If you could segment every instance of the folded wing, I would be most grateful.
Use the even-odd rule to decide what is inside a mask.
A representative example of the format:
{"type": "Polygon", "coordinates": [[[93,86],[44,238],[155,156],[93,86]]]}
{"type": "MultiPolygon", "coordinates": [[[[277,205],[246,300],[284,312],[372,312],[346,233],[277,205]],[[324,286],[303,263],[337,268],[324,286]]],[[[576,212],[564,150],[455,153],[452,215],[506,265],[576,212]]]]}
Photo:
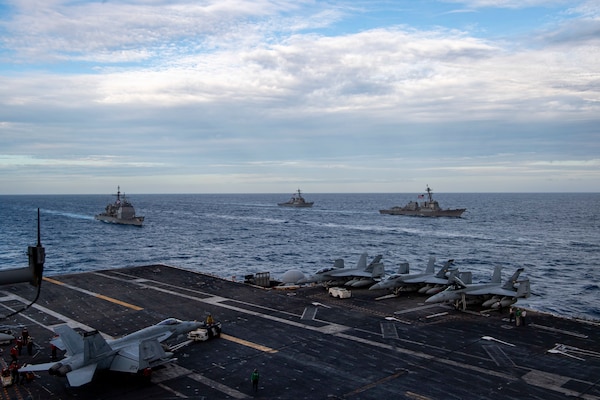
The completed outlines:
{"type": "Polygon", "coordinates": [[[111,363],[110,370],[124,372],[134,373],[144,369],[157,366],[169,361],[173,353],[166,353],[157,339],[149,339],[134,343],[120,349],[119,350],[111,363]]]}

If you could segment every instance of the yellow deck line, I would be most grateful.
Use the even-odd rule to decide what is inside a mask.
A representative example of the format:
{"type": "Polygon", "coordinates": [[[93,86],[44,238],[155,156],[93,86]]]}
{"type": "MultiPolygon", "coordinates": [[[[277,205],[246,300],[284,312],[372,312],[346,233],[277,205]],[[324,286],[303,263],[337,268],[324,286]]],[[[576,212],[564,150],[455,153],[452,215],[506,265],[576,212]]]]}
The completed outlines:
{"type": "Polygon", "coordinates": [[[46,277],[41,278],[45,281],[58,285],[64,285],[66,284],[62,282],[57,280],[56,280],[46,277]]]}
{"type": "Polygon", "coordinates": [[[116,304],[138,311],[144,310],[143,309],[143,308],[123,301],[99,294],[95,294],[96,297],[116,304]]]}
{"type": "Polygon", "coordinates": [[[269,353],[277,353],[278,351],[279,350],[274,349],[264,346],[251,342],[231,336],[221,333],[220,338],[244,345],[258,350],[269,353]]]}
{"type": "Polygon", "coordinates": [[[94,297],[120,305],[137,311],[143,310],[143,308],[120,300],[97,293],[71,285],[65,283],[51,278],[43,277],[43,280],[57,285],[64,286],[77,291],[90,295],[94,297]]]}

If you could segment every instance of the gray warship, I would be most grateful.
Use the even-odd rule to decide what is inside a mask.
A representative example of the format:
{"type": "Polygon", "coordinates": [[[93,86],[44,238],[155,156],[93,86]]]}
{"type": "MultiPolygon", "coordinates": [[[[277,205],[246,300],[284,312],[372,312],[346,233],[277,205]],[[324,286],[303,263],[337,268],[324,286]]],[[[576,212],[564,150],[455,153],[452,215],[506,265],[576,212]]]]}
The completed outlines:
{"type": "Polygon", "coordinates": [[[281,203],[278,203],[278,206],[291,207],[312,207],[314,203],[315,202],[308,202],[302,197],[300,189],[298,189],[296,193],[293,194],[289,201],[281,203]]]}
{"type": "Polygon", "coordinates": [[[432,190],[427,186],[426,190],[427,192],[428,200],[420,203],[413,201],[409,202],[405,207],[396,206],[389,209],[380,210],[380,214],[401,215],[435,217],[461,217],[465,210],[465,208],[459,209],[442,209],[437,201],[433,200],[432,195],[432,190]]]}
{"type": "Polygon", "coordinates": [[[116,197],[117,197],[115,202],[107,205],[104,212],[95,216],[95,219],[108,223],[111,223],[129,225],[142,226],[144,220],[144,216],[136,216],[134,207],[126,198],[125,194],[121,195],[119,185],[116,197]]]}

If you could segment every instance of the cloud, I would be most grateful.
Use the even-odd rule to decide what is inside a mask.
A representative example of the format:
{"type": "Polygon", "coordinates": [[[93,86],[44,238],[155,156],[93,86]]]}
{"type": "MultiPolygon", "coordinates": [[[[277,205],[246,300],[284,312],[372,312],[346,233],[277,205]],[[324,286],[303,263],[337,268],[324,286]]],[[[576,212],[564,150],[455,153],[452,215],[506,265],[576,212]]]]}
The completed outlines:
{"type": "MultiPolygon", "coordinates": [[[[379,182],[372,190],[384,191],[400,170],[415,180],[437,174],[445,178],[457,171],[483,178],[494,170],[526,175],[557,168],[572,174],[571,163],[579,162],[584,169],[598,143],[596,129],[600,107],[596,25],[593,3],[550,3],[550,8],[562,5],[552,24],[536,25],[514,37],[484,36],[485,28],[472,31],[461,25],[405,24],[403,10],[380,14],[367,10],[369,4],[265,1],[173,2],[151,1],[108,2],[16,1],[1,20],[0,80],[0,168],[32,178],[37,167],[68,177],[70,169],[88,178],[123,174],[144,177],[168,177],[171,186],[190,177],[222,182],[244,189],[250,181],[261,182],[266,191],[285,181],[313,182],[315,186],[349,188],[353,182],[379,182]],[[365,13],[385,23],[363,22],[365,13]],[[471,164],[472,158],[487,157],[490,162],[471,164]],[[527,164],[554,161],[552,166],[527,164]]],[[[503,7],[519,14],[517,2],[467,1],[459,3],[485,17],[487,7],[503,7]]],[[[522,6],[546,8],[539,2],[520,2],[522,6]]],[[[429,10],[420,10],[412,15],[426,15],[429,10]]],[[[438,17],[444,8],[430,12],[438,17]]],[[[8,185],[18,185],[17,177],[8,185]]]]}

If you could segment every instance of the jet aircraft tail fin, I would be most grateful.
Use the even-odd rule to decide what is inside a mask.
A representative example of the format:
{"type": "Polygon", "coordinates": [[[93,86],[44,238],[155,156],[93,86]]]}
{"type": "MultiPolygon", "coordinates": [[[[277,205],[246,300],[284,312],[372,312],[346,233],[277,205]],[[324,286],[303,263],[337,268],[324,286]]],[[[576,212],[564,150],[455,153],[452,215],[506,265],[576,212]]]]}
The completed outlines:
{"type": "Polygon", "coordinates": [[[436,258],[434,256],[430,256],[429,259],[428,264],[426,268],[425,273],[429,274],[433,274],[434,272],[436,258]]]}
{"type": "Polygon", "coordinates": [[[501,284],[501,273],[502,267],[500,266],[496,266],[495,265],[494,270],[491,280],[491,283],[501,284]]]}
{"type": "Polygon", "coordinates": [[[384,263],[379,262],[375,264],[374,263],[372,270],[372,278],[381,278],[385,273],[384,267],[384,263]]]}
{"type": "Polygon", "coordinates": [[[91,332],[85,333],[83,338],[84,342],[83,354],[84,358],[84,363],[91,359],[94,359],[99,357],[110,353],[112,349],[105,340],[100,334],[97,330],[91,332]]]}
{"type": "Polygon", "coordinates": [[[525,279],[520,281],[519,280],[519,284],[515,297],[519,298],[523,297],[524,298],[528,298],[530,295],[530,284],[529,279],[525,279]]]}
{"type": "Polygon", "coordinates": [[[366,253],[362,253],[357,263],[356,268],[362,271],[362,270],[366,270],[367,266],[366,260],[367,258],[367,253],[365,252],[366,253]]]}
{"type": "Polygon", "coordinates": [[[504,289],[510,290],[514,290],[514,287],[520,274],[523,272],[524,268],[518,268],[515,272],[505,283],[502,287],[504,289]]]}
{"type": "Polygon", "coordinates": [[[451,265],[453,264],[454,260],[448,260],[442,267],[435,276],[437,278],[438,278],[442,279],[446,277],[446,274],[450,268],[451,265]]]}
{"type": "Polygon", "coordinates": [[[453,271],[452,271],[448,279],[448,284],[452,285],[457,289],[462,289],[467,287],[467,286],[459,276],[456,270],[455,270],[453,271]]]}
{"type": "Polygon", "coordinates": [[[458,272],[458,270],[455,270],[451,271],[451,274],[457,274],[460,278],[462,282],[468,285],[473,283],[472,276],[472,272],[468,271],[462,272],[458,272]]]}
{"type": "Polygon", "coordinates": [[[62,349],[66,349],[66,355],[70,356],[84,351],[84,344],[83,337],[73,329],[67,325],[61,325],[55,328],[54,327],[54,332],[58,334],[60,341],[57,340],[58,347],[62,349]]]}
{"type": "Polygon", "coordinates": [[[398,274],[408,274],[409,272],[409,263],[407,262],[403,262],[405,263],[400,263],[399,266],[397,273],[398,274]]]}
{"type": "Polygon", "coordinates": [[[366,268],[365,271],[373,271],[374,266],[380,262],[382,258],[382,255],[377,255],[369,264],[366,268]]]}

